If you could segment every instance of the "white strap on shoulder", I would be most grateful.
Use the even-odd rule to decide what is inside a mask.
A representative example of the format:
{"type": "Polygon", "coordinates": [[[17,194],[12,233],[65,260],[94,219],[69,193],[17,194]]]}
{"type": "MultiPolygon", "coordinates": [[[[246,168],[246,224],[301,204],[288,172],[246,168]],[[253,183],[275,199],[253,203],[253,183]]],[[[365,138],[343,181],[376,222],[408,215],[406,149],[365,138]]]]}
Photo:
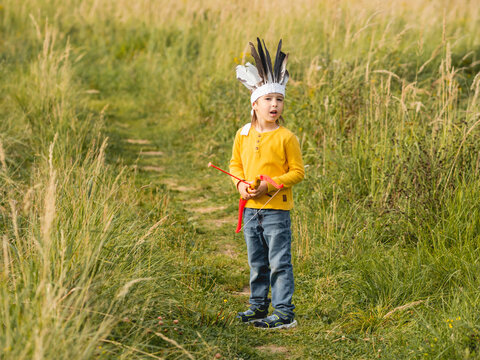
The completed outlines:
{"type": "Polygon", "coordinates": [[[243,127],[241,133],[241,135],[248,136],[251,126],[251,123],[249,123],[244,126],[243,127]]]}

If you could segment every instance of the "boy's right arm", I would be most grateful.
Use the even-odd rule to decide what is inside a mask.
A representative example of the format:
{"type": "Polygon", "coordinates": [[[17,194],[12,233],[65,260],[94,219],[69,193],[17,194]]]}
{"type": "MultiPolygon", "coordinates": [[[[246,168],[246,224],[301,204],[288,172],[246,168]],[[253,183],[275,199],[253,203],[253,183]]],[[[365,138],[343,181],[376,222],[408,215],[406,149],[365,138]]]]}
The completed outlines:
{"type": "MultiPolygon", "coordinates": [[[[230,161],[229,169],[231,173],[241,179],[245,179],[245,177],[241,155],[241,148],[240,129],[236,134],[235,138],[232,151],[232,157],[230,161]]],[[[235,185],[240,192],[240,184],[246,185],[237,180],[232,178],[235,185]]]]}

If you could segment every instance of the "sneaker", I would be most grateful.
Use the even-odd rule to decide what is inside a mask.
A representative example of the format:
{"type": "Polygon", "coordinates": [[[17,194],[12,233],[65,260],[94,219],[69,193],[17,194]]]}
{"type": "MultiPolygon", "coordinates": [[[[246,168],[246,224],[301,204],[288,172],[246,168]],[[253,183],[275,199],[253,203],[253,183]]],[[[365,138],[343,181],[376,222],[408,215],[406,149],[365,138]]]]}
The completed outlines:
{"type": "Polygon", "coordinates": [[[292,318],[284,318],[280,317],[275,313],[266,318],[255,323],[255,327],[266,329],[273,329],[292,328],[296,326],[297,325],[297,321],[292,318]]]}
{"type": "Polygon", "coordinates": [[[238,319],[243,323],[247,324],[248,323],[254,323],[258,321],[262,320],[266,318],[268,314],[268,309],[257,308],[255,309],[250,308],[247,311],[238,313],[236,317],[238,319]]]}

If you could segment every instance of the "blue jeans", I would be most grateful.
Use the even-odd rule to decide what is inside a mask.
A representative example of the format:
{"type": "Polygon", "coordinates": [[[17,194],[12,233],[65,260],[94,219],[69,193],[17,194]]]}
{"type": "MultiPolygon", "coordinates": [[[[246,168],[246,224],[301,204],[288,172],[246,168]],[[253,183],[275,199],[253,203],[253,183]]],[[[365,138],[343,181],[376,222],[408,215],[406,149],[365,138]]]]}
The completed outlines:
{"type": "Polygon", "coordinates": [[[293,268],[291,261],[291,227],[290,212],[285,210],[263,209],[256,215],[258,209],[245,208],[243,216],[245,225],[244,230],[244,235],[247,246],[248,258],[250,269],[250,288],[251,292],[250,303],[253,308],[268,307],[270,302],[268,298],[269,288],[271,286],[273,308],[279,312],[281,317],[294,317],[292,299],[294,288],[293,268]]]}

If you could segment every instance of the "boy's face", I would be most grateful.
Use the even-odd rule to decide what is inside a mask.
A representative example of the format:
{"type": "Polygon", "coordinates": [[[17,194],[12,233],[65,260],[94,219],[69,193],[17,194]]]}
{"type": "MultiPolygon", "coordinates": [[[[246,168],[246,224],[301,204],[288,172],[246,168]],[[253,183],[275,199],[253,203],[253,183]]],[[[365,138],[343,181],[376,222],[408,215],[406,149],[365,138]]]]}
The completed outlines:
{"type": "Polygon", "coordinates": [[[259,119],[264,121],[268,123],[275,122],[279,119],[283,111],[284,105],[284,98],[282,94],[276,93],[271,93],[273,94],[268,94],[261,97],[254,102],[253,107],[259,119]]]}

